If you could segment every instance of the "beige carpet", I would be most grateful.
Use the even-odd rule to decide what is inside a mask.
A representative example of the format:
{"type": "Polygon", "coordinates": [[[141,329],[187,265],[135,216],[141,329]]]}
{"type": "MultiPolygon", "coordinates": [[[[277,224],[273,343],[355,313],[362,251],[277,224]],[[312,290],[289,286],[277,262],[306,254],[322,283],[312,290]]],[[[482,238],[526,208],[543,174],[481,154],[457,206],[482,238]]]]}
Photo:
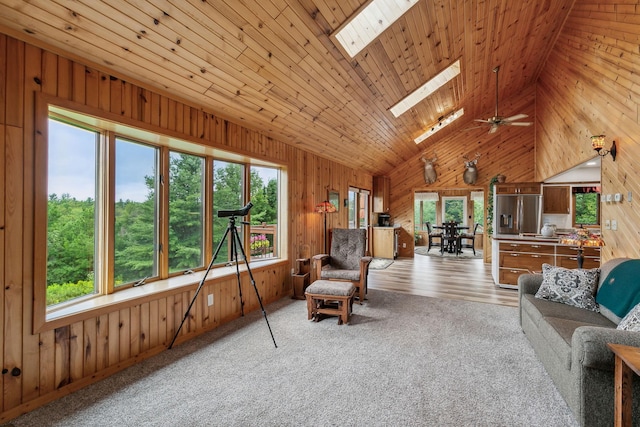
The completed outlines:
{"type": "Polygon", "coordinates": [[[79,391],[12,421],[17,427],[207,426],[241,427],[336,426],[436,426],[440,427],[481,426],[574,427],[576,422],[520,329],[517,308],[463,301],[438,299],[370,289],[367,302],[354,308],[351,324],[338,326],[335,316],[317,322],[307,321],[306,302],[286,298],[265,307],[279,348],[274,347],[261,313],[254,312],[79,391]]]}

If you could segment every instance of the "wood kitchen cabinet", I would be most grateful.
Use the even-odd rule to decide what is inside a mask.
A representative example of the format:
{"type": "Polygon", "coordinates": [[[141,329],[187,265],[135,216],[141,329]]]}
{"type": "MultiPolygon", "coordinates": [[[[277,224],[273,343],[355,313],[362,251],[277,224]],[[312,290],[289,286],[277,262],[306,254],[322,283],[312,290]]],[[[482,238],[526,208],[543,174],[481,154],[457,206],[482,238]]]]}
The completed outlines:
{"type": "Polygon", "coordinates": [[[399,228],[395,227],[373,227],[373,234],[372,238],[373,242],[373,257],[395,259],[397,256],[397,251],[399,228]]]}
{"type": "MultiPolygon", "coordinates": [[[[507,240],[496,239],[493,248],[492,274],[497,285],[506,288],[517,288],[517,282],[519,275],[527,273],[541,273],[543,263],[571,269],[577,268],[577,247],[573,245],[567,245],[561,244],[556,241],[530,240],[516,238],[507,240]]],[[[583,269],[598,268],[600,264],[600,247],[583,247],[583,254],[584,258],[583,269]]]]}
{"type": "Polygon", "coordinates": [[[389,210],[390,182],[390,178],[383,176],[375,176],[373,179],[373,213],[387,213],[389,210]]]}
{"type": "MultiPolygon", "coordinates": [[[[577,246],[558,246],[556,250],[556,265],[571,269],[577,268],[577,254],[578,250],[577,246]]],[[[583,269],[600,268],[600,247],[583,247],[583,269]]]]}
{"type": "Polygon", "coordinates": [[[499,245],[499,284],[516,286],[518,277],[522,274],[541,271],[543,263],[555,265],[555,245],[550,245],[530,243],[501,242],[499,245]]]}
{"type": "Polygon", "coordinates": [[[548,214],[570,214],[570,186],[545,186],[543,189],[543,213],[548,214]]]}
{"type": "Polygon", "coordinates": [[[512,183],[496,184],[494,188],[495,194],[541,194],[541,183],[529,183],[524,182],[520,183],[512,183]]]}

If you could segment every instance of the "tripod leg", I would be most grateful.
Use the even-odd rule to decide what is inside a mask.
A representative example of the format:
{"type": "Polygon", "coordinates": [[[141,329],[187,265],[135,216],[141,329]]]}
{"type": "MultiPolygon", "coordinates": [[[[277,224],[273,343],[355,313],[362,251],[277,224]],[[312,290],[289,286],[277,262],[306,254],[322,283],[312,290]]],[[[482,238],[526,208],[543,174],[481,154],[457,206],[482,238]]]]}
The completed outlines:
{"type": "MultiPolygon", "coordinates": [[[[263,305],[251,270],[249,264],[247,260],[245,251],[242,245],[242,242],[240,238],[236,229],[231,230],[233,240],[234,236],[238,243],[238,247],[239,247],[246,265],[248,274],[252,285],[255,291],[259,305],[266,323],[275,347],[277,349],[277,345],[272,331],[268,320],[266,312],[263,305]]],[[[238,283],[240,287],[240,278],[238,274],[238,283]]],[[[237,257],[236,262],[237,264],[237,257]]]]}
{"type": "MultiPolygon", "coordinates": [[[[177,338],[179,334],[200,291],[203,286],[206,279],[220,251],[222,246],[226,239],[228,235],[230,230],[231,224],[229,224],[213,255],[204,275],[199,284],[193,297],[175,334],[168,348],[171,349],[177,338]]],[[[235,224],[234,227],[235,230],[235,224]]]]}
{"type": "MultiPolygon", "coordinates": [[[[236,244],[236,239],[234,236],[238,237],[237,241],[240,242],[240,239],[237,234],[237,229],[234,227],[231,232],[232,236],[231,241],[231,249],[232,253],[231,259],[235,260],[237,282],[238,284],[238,291],[240,302],[241,316],[244,316],[244,299],[243,299],[241,282],[239,266],[238,253],[236,244]]],[[[246,257],[245,260],[246,263],[246,257]]]]}

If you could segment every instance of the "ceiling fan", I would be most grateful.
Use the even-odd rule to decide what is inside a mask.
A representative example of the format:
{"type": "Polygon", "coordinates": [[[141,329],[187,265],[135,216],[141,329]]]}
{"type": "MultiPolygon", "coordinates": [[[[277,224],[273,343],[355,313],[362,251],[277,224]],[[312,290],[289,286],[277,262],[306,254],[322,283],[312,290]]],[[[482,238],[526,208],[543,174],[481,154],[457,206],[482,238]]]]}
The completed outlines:
{"type": "Polygon", "coordinates": [[[508,117],[503,117],[499,116],[498,111],[498,75],[500,67],[496,66],[493,71],[496,75],[496,98],[495,115],[487,120],[479,119],[475,119],[475,121],[487,124],[490,126],[489,131],[490,134],[495,133],[499,127],[507,125],[512,126],[530,126],[533,122],[518,122],[517,120],[523,119],[529,116],[525,114],[519,114],[508,117]]]}

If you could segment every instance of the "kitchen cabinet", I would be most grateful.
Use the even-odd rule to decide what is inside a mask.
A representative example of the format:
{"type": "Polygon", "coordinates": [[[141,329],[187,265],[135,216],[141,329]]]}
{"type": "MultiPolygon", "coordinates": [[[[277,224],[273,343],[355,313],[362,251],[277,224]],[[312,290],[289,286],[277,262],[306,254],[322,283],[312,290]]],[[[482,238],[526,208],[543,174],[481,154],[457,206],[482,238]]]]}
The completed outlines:
{"type": "Polygon", "coordinates": [[[508,242],[501,242],[499,245],[499,284],[503,285],[516,286],[518,277],[523,274],[542,270],[542,264],[545,263],[555,265],[555,246],[547,244],[508,242]]]}
{"type": "Polygon", "coordinates": [[[495,194],[541,194],[541,183],[528,183],[525,182],[521,183],[512,183],[496,184],[494,188],[495,194]]]}
{"type": "MultiPolygon", "coordinates": [[[[492,247],[492,274],[495,282],[499,287],[516,289],[518,277],[522,274],[535,272],[540,274],[543,263],[570,269],[577,269],[577,246],[560,244],[557,239],[553,240],[545,239],[526,239],[517,237],[511,238],[494,238],[494,243],[492,247]]],[[[600,264],[600,247],[583,247],[583,253],[584,259],[583,268],[598,268],[600,264]]]]}
{"type": "Polygon", "coordinates": [[[373,257],[393,259],[397,258],[399,227],[373,227],[373,233],[372,237],[373,243],[373,257]]]}
{"type": "MultiPolygon", "coordinates": [[[[563,267],[572,269],[577,268],[577,258],[578,246],[558,246],[556,254],[556,265],[563,267]]],[[[600,268],[600,247],[583,247],[583,269],[600,268]]]]}
{"type": "Polygon", "coordinates": [[[570,214],[570,186],[544,186],[543,191],[543,213],[548,214],[570,214]]]}
{"type": "Polygon", "coordinates": [[[389,210],[390,184],[390,178],[383,176],[375,176],[373,179],[373,213],[387,213],[389,210]]]}

